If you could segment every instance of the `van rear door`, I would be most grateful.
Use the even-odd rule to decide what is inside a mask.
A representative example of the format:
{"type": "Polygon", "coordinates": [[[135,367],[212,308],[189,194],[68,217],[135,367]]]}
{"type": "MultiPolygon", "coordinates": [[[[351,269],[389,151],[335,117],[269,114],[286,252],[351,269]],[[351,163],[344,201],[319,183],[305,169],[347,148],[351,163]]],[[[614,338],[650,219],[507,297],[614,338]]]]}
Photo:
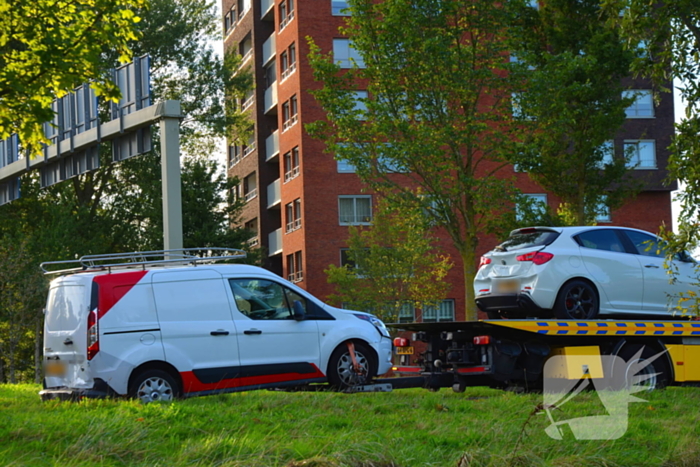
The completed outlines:
{"type": "Polygon", "coordinates": [[[87,366],[87,332],[88,316],[91,310],[97,308],[96,295],[92,289],[97,286],[92,281],[92,276],[68,276],[56,279],[51,284],[47,300],[44,330],[44,362],[47,387],[88,388],[93,388],[93,381],[87,366]]]}

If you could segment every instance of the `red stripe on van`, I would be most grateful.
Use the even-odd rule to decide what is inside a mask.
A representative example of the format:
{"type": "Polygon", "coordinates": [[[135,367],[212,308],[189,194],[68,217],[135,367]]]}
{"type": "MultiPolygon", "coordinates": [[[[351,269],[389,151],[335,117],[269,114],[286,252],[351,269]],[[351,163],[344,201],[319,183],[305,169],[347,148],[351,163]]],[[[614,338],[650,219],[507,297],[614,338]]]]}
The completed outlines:
{"type": "Polygon", "coordinates": [[[312,364],[316,371],[313,373],[299,374],[301,373],[285,373],[281,374],[225,379],[219,382],[207,384],[199,381],[192,371],[180,372],[183,383],[183,393],[206,391],[252,386],[264,384],[276,383],[319,378],[325,378],[325,376],[316,366],[312,364]]]}
{"type": "Polygon", "coordinates": [[[144,270],[140,271],[126,272],[96,276],[93,280],[99,285],[98,308],[98,319],[108,312],[122,297],[147,274],[147,271],[144,270]]]}

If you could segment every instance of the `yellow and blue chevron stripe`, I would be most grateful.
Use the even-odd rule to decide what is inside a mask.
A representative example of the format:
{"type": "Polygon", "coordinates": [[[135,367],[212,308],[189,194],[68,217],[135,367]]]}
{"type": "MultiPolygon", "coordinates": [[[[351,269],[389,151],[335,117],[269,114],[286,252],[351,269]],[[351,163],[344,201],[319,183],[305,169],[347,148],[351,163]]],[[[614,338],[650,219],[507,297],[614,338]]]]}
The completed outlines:
{"type": "Polygon", "coordinates": [[[546,320],[488,320],[489,324],[541,334],[552,335],[576,335],[643,336],[700,336],[700,321],[685,321],[681,322],[675,321],[614,321],[610,320],[574,321],[546,320]]]}

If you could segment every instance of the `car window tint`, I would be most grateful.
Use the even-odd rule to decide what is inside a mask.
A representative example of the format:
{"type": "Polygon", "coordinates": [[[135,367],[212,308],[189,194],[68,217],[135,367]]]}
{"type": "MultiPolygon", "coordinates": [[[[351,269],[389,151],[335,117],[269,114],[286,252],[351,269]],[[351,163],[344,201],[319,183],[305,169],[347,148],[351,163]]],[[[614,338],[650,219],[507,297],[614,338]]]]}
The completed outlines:
{"type": "Polygon", "coordinates": [[[528,230],[526,231],[520,231],[513,233],[510,237],[495,248],[498,251],[510,251],[539,246],[545,246],[550,244],[559,236],[559,232],[536,230],[528,230]]]}
{"type": "Polygon", "coordinates": [[[583,247],[592,249],[619,252],[625,252],[625,248],[614,230],[606,229],[598,229],[580,233],[575,237],[578,243],[583,247]]]}
{"type": "Polygon", "coordinates": [[[657,238],[651,235],[640,232],[630,230],[625,232],[628,237],[632,242],[638,254],[645,256],[658,257],[664,257],[664,252],[660,250],[657,238]]]}
{"type": "Polygon", "coordinates": [[[259,279],[230,279],[229,281],[236,305],[239,311],[243,314],[252,319],[257,320],[267,319],[268,320],[293,319],[293,315],[291,305],[287,299],[284,288],[281,285],[271,281],[259,279]]]}

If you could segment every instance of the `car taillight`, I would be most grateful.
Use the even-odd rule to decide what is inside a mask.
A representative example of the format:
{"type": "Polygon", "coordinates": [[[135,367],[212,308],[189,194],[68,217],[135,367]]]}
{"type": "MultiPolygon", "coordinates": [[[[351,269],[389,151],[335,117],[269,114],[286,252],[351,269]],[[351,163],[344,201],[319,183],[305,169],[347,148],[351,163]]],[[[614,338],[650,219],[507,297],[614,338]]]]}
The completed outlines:
{"type": "Polygon", "coordinates": [[[491,263],[491,259],[487,257],[483,256],[481,256],[480,260],[479,269],[482,267],[491,263]]]}
{"type": "Polygon", "coordinates": [[[99,339],[98,326],[97,309],[93,309],[88,315],[87,328],[87,359],[91,361],[99,351],[99,339]]]}
{"type": "Polygon", "coordinates": [[[475,336],[473,339],[473,344],[476,345],[488,345],[490,342],[490,336],[485,335],[487,336],[475,336]]]}
{"type": "Polygon", "coordinates": [[[534,264],[539,265],[546,263],[552,259],[554,255],[550,253],[544,252],[532,252],[517,256],[516,259],[518,261],[532,261],[534,264]]]}
{"type": "Polygon", "coordinates": [[[408,347],[409,345],[409,340],[405,338],[397,338],[399,337],[395,338],[393,342],[395,347],[408,347]]]}

